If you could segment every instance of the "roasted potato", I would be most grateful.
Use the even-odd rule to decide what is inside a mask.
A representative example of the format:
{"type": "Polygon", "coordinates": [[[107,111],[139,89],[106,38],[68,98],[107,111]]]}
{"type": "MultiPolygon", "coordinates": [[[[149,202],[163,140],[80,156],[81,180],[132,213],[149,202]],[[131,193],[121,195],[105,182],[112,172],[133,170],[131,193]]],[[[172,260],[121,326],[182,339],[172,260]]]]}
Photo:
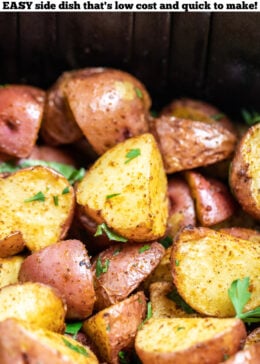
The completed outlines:
{"type": "Polygon", "coordinates": [[[243,137],[236,149],[235,155],[231,165],[230,174],[230,185],[235,196],[245,211],[256,219],[260,221],[260,195],[259,191],[260,187],[260,170],[259,166],[260,144],[259,142],[260,138],[260,122],[251,127],[243,137]]]}
{"type": "Polygon", "coordinates": [[[4,238],[0,240],[0,258],[4,258],[9,257],[13,255],[15,255],[19,253],[24,249],[25,245],[25,243],[21,232],[20,231],[16,231],[11,233],[4,238]]]}
{"type": "Polygon", "coordinates": [[[44,283],[54,287],[60,292],[65,299],[67,304],[67,311],[66,318],[71,319],[76,319],[81,320],[91,315],[95,300],[95,295],[90,260],[87,252],[83,244],[77,240],[69,240],[56,243],[32,254],[25,259],[21,267],[19,275],[19,282],[31,281],[44,283]]]}
{"type": "Polygon", "coordinates": [[[260,343],[259,343],[251,346],[246,349],[239,351],[223,363],[227,364],[257,364],[259,363],[260,353],[260,343]]]}
{"type": "Polygon", "coordinates": [[[96,357],[90,349],[82,345],[69,337],[44,329],[36,329],[29,326],[28,324],[19,322],[14,319],[8,319],[0,323],[0,350],[1,364],[14,364],[35,363],[48,364],[46,363],[57,364],[97,364],[99,363],[96,357]]]}
{"type": "Polygon", "coordinates": [[[21,284],[15,284],[4,287],[0,289],[0,322],[9,318],[13,318],[24,321],[33,326],[57,332],[63,332],[65,327],[64,322],[66,311],[66,306],[65,302],[57,290],[47,285],[39,283],[29,282],[21,284]]]}
{"type": "Polygon", "coordinates": [[[121,350],[127,348],[132,348],[134,345],[134,339],[137,332],[138,328],[145,316],[146,310],[146,300],[144,295],[141,291],[126,299],[99,312],[95,315],[86,320],[83,324],[83,330],[97,346],[101,358],[109,364],[119,364],[119,357],[118,355],[121,350]]]}
{"type": "Polygon", "coordinates": [[[127,239],[139,242],[155,240],[163,236],[165,232],[168,214],[167,183],[161,157],[157,145],[153,136],[147,133],[127,140],[119,144],[112,148],[99,158],[87,172],[82,181],[78,183],[76,194],[77,203],[84,207],[85,213],[99,224],[106,223],[108,227],[117,234],[127,239]]]}
{"type": "Polygon", "coordinates": [[[27,157],[31,152],[38,136],[38,132],[41,124],[44,105],[45,92],[35,87],[22,85],[9,85],[0,88],[0,152],[14,157],[21,158],[27,157]]]}
{"type": "Polygon", "coordinates": [[[18,276],[20,269],[22,263],[24,259],[24,257],[20,256],[12,256],[14,257],[4,258],[0,258],[0,288],[11,284],[18,283],[18,276]]]}
{"type": "Polygon", "coordinates": [[[151,130],[159,144],[163,158],[165,169],[167,173],[172,173],[207,165],[212,164],[229,157],[234,151],[236,143],[236,136],[227,129],[220,125],[215,123],[210,124],[191,120],[165,116],[154,119],[151,125],[151,130]]]}
{"type": "Polygon", "coordinates": [[[0,193],[1,197],[0,206],[0,220],[1,222],[0,241],[12,237],[15,232],[20,232],[26,245],[30,250],[35,251],[56,242],[64,237],[69,227],[73,215],[74,203],[74,191],[67,180],[61,175],[46,167],[36,166],[37,167],[22,169],[6,177],[0,178],[0,193]]]}
{"type": "Polygon", "coordinates": [[[123,300],[129,296],[138,286],[155,268],[159,263],[165,251],[162,245],[156,242],[152,242],[148,244],[118,244],[107,249],[100,253],[94,260],[92,268],[94,278],[94,282],[97,299],[95,306],[96,310],[100,310],[111,305],[123,300]]]}
{"type": "Polygon", "coordinates": [[[260,306],[260,292],[259,269],[260,244],[255,242],[239,239],[228,234],[222,233],[206,228],[186,228],[179,234],[174,244],[171,257],[172,271],[174,282],[179,293],[182,297],[193,309],[202,314],[211,316],[224,317],[229,317],[234,316],[235,312],[228,294],[228,290],[232,282],[237,279],[250,278],[250,288],[251,298],[245,306],[243,311],[248,311],[260,306]]]}
{"type": "Polygon", "coordinates": [[[135,348],[137,353],[143,364],[202,364],[204,363],[217,364],[227,356],[231,355],[241,348],[241,345],[245,339],[246,335],[246,330],[241,320],[233,318],[226,319],[208,318],[159,318],[155,319],[151,318],[146,323],[141,330],[138,331],[135,341],[135,348]]]}

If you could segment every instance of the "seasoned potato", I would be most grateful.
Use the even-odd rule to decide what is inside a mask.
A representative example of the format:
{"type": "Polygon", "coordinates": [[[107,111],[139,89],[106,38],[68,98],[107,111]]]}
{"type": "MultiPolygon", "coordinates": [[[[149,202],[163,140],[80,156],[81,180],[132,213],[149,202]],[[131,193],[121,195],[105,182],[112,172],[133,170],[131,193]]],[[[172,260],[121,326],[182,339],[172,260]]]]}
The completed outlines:
{"type": "Polygon", "coordinates": [[[54,364],[98,364],[98,360],[91,350],[78,342],[66,336],[43,329],[36,329],[29,326],[28,324],[19,322],[13,319],[8,319],[0,323],[0,350],[1,364],[15,364],[34,363],[45,364],[49,363],[54,364]]]}
{"type": "Polygon", "coordinates": [[[0,178],[0,193],[1,197],[0,204],[0,218],[1,224],[0,239],[2,240],[11,235],[18,230],[21,233],[26,246],[33,251],[38,250],[59,240],[65,235],[69,227],[73,215],[74,203],[74,191],[67,180],[61,175],[46,167],[36,166],[36,167],[20,170],[5,178],[0,178]]]}
{"type": "Polygon", "coordinates": [[[227,364],[259,364],[260,352],[260,343],[252,345],[249,348],[239,351],[223,363],[227,364]]]}
{"type": "Polygon", "coordinates": [[[151,103],[149,95],[144,86],[136,78],[125,72],[111,69],[105,69],[101,72],[93,73],[86,77],[79,77],[71,78],[67,83],[64,92],[67,102],[76,121],[89,143],[97,154],[101,155],[110,148],[118,143],[123,141],[128,138],[148,132],[148,112],[151,103]]]}
{"type": "Polygon", "coordinates": [[[236,142],[236,136],[227,129],[220,125],[215,123],[210,124],[197,121],[193,121],[188,119],[180,119],[173,117],[163,116],[154,120],[152,124],[151,130],[159,144],[163,158],[165,167],[167,173],[173,173],[179,171],[190,169],[215,163],[228,157],[233,153],[236,142]]]}
{"type": "Polygon", "coordinates": [[[66,311],[66,304],[59,294],[58,291],[51,287],[40,283],[27,282],[23,284],[15,284],[4,287],[0,289],[0,322],[8,318],[13,318],[24,321],[33,326],[46,329],[57,332],[63,332],[64,328],[64,322],[66,311]]]}
{"type": "Polygon", "coordinates": [[[0,240],[0,258],[3,258],[18,254],[19,253],[24,249],[25,245],[23,237],[21,232],[17,231],[16,232],[12,232],[4,238],[0,240]]]}
{"type": "Polygon", "coordinates": [[[0,258],[0,288],[11,284],[18,283],[18,276],[21,265],[24,259],[22,256],[12,256],[14,257],[4,258],[0,258]]]}
{"type": "Polygon", "coordinates": [[[128,239],[141,242],[144,241],[155,240],[163,236],[165,232],[168,214],[167,183],[161,157],[155,140],[151,134],[143,134],[143,135],[129,139],[119,144],[112,148],[99,158],[86,174],[82,181],[78,185],[76,195],[78,204],[84,207],[86,214],[100,224],[105,223],[116,233],[128,239]]]}
{"type": "Polygon", "coordinates": [[[145,316],[146,310],[146,300],[143,292],[139,292],[130,297],[99,312],[95,315],[86,320],[83,324],[83,330],[97,346],[101,358],[108,363],[115,364],[119,364],[119,359],[118,355],[121,350],[126,348],[130,348],[134,346],[134,339],[137,332],[138,328],[145,316]]]}
{"type": "Polygon", "coordinates": [[[31,152],[36,141],[42,118],[45,93],[41,90],[32,86],[18,85],[9,85],[0,88],[0,152],[14,157],[23,158],[28,156],[31,152]]]}
{"type": "Polygon", "coordinates": [[[237,279],[250,278],[250,288],[251,298],[245,306],[244,311],[246,312],[259,306],[260,302],[259,261],[260,255],[260,244],[250,241],[239,239],[228,234],[222,233],[206,228],[192,228],[183,230],[175,241],[171,256],[172,270],[174,281],[179,293],[186,302],[195,310],[206,315],[221,317],[225,317],[234,316],[234,310],[231,301],[228,296],[228,290],[232,282],[237,279]]]}
{"type": "Polygon", "coordinates": [[[45,283],[58,289],[67,302],[67,313],[66,317],[70,319],[83,319],[89,316],[92,312],[95,300],[95,295],[91,270],[91,266],[88,254],[83,244],[77,240],[69,240],[56,243],[32,254],[26,258],[22,265],[19,276],[19,281],[23,282],[30,281],[45,283]]]}
{"type": "Polygon", "coordinates": [[[228,319],[206,318],[159,318],[155,319],[151,318],[137,334],[135,342],[135,349],[143,364],[205,364],[203,363],[217,364],[227,356],[234,354],[240,348],[242,343],[246,336],[246,331],[244,325],[241,320],[233,318],[228,319]]]}
{"type": "Polygon", "coordinates": [[[201,174],[195,171],[186,171],[185,176],[190,188],[192,197],[194,198],[196,209],[196,215],[199,221],[202,226],[212,226],[226,220],[233,215],[237,207],[233,199],[231,194],[223,183],[215,179],[211,178],[206,178],[201,174]]]}
{"type": "Polygon", "coordinates": [[[94,282],[97,299],[95,307],[98,310],[102,309],[125,299],[146,278],[155,268],[159,263],[165,251],[162,245],[156,242],[152,242],[148,244],[118,244],[100,253],[93,262],[92,271],[93,269],[94,282]]]}
{"type": "Polygon", "coordinates": [[[236,150],[234,158],[231,165],[230,176],[230,184],[233,192],[242,207],[248,214],[252,215],[255,219],[260,220],[260,195],[259,191],[260,187],[260,169],[259,165],[260,145],[259,141],[260,139],[260,122],[250,128],[241,140],[236,150]]]}

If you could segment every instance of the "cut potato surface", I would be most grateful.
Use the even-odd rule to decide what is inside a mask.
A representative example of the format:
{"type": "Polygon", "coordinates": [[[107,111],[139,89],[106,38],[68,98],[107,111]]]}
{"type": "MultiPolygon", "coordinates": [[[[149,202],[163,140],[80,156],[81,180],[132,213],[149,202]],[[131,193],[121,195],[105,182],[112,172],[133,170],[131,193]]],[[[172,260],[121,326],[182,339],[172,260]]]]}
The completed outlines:
{"type": "Polygon", "coordinates": [[[28,248],[33,251],[37,250],[56,242],[62,238],[68,229],[73,215],[74,203],[74,191],[65,177],[46,167],[37,166],[33,168],[23,169],[5,178],[0,178],[0,193],[1,197],[0,204],[0,218],[1,224],[0,239],[4,239],[15,231],[21,231],[25,243],[28,248]],[[62,193],[65,189],[68,193],[62,193]]]}
{"type": "Polygon", "coordinates": [[[0,258],[0,288],[1,288],[8,285],[13,284],[18,282],[18,276],[20,268],[24,259],[24,257],[20,256],[12,256],[14,257],[4,258],[0,258]]]}
{"type": "Polygon", "coordinates": [[[233,280],[249,277],[251,298],[245,306],[244,310],[248,311],[260,306],[260,244],[255,242],[240,239],[227,234],[214,231],[208,228],[190,228],[182,231],[176,240],[171,255],[172,270],[174,281],[179,293],[186,302],[195,310],[206,315],[221,317],[229,317],[235,314],[231,301],[228,296],[228,290],[233,280]]]}
{"type": "Polygon", "coordinates": [[[141,241],[154,240],[164,235],[166,228],[166,224],[168,215],[167,182],[160,153],[155,140],[151,134],[147,133],[127,140],[114,147],[101,156],[89,170],[83,179],[79,184],[77,190],[77,202],[85,208],[85,212],[98,223],[104,222],[113,230],[117,233],[130,240],[141,241]]]}

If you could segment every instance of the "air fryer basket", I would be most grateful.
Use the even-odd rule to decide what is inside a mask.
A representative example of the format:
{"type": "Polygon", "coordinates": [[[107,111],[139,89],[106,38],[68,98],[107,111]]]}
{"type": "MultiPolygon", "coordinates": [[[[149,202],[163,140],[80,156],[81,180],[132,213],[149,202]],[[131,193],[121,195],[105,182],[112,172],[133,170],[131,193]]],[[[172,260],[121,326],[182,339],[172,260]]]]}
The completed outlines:
{"type": "Polygon", "coordinates": [[[92,66],[104,66],[122,69],[132,73],[142,80],[152,94],[155,106],[162,104],[177,96],[190,96],[211,101],[227,110],[233,111],[246,106],[260,109],[259,95],[260,91],[260,13],[171,13],[167,12],[155,13],[109,13],[103,12],[87,13],[0,13],[0,83],[26,83],[47,88],[64,70],[92,66]]]}

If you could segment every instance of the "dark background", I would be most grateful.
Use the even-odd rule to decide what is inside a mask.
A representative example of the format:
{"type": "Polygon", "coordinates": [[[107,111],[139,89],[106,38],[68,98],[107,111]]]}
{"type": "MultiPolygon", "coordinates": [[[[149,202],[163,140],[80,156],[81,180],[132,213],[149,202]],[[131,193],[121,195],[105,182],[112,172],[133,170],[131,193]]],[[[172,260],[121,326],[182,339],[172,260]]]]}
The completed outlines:
{"type": "Polygon", "coordinates": [[[243,107],[253,107],[260,112],[260,13],[255,12],[239,13],[171,13],[167,12],[139,13],[107,13],[103,12],[93,13],[0,13],[0,83],[25,83],[48,88],[64,70],[93,66],[106,66],[126,70],[142,80],[152,95],[155,107],[162,105],[177,96],[190,96],[210,101],[228,111],[235,112],[243,107]]]}

